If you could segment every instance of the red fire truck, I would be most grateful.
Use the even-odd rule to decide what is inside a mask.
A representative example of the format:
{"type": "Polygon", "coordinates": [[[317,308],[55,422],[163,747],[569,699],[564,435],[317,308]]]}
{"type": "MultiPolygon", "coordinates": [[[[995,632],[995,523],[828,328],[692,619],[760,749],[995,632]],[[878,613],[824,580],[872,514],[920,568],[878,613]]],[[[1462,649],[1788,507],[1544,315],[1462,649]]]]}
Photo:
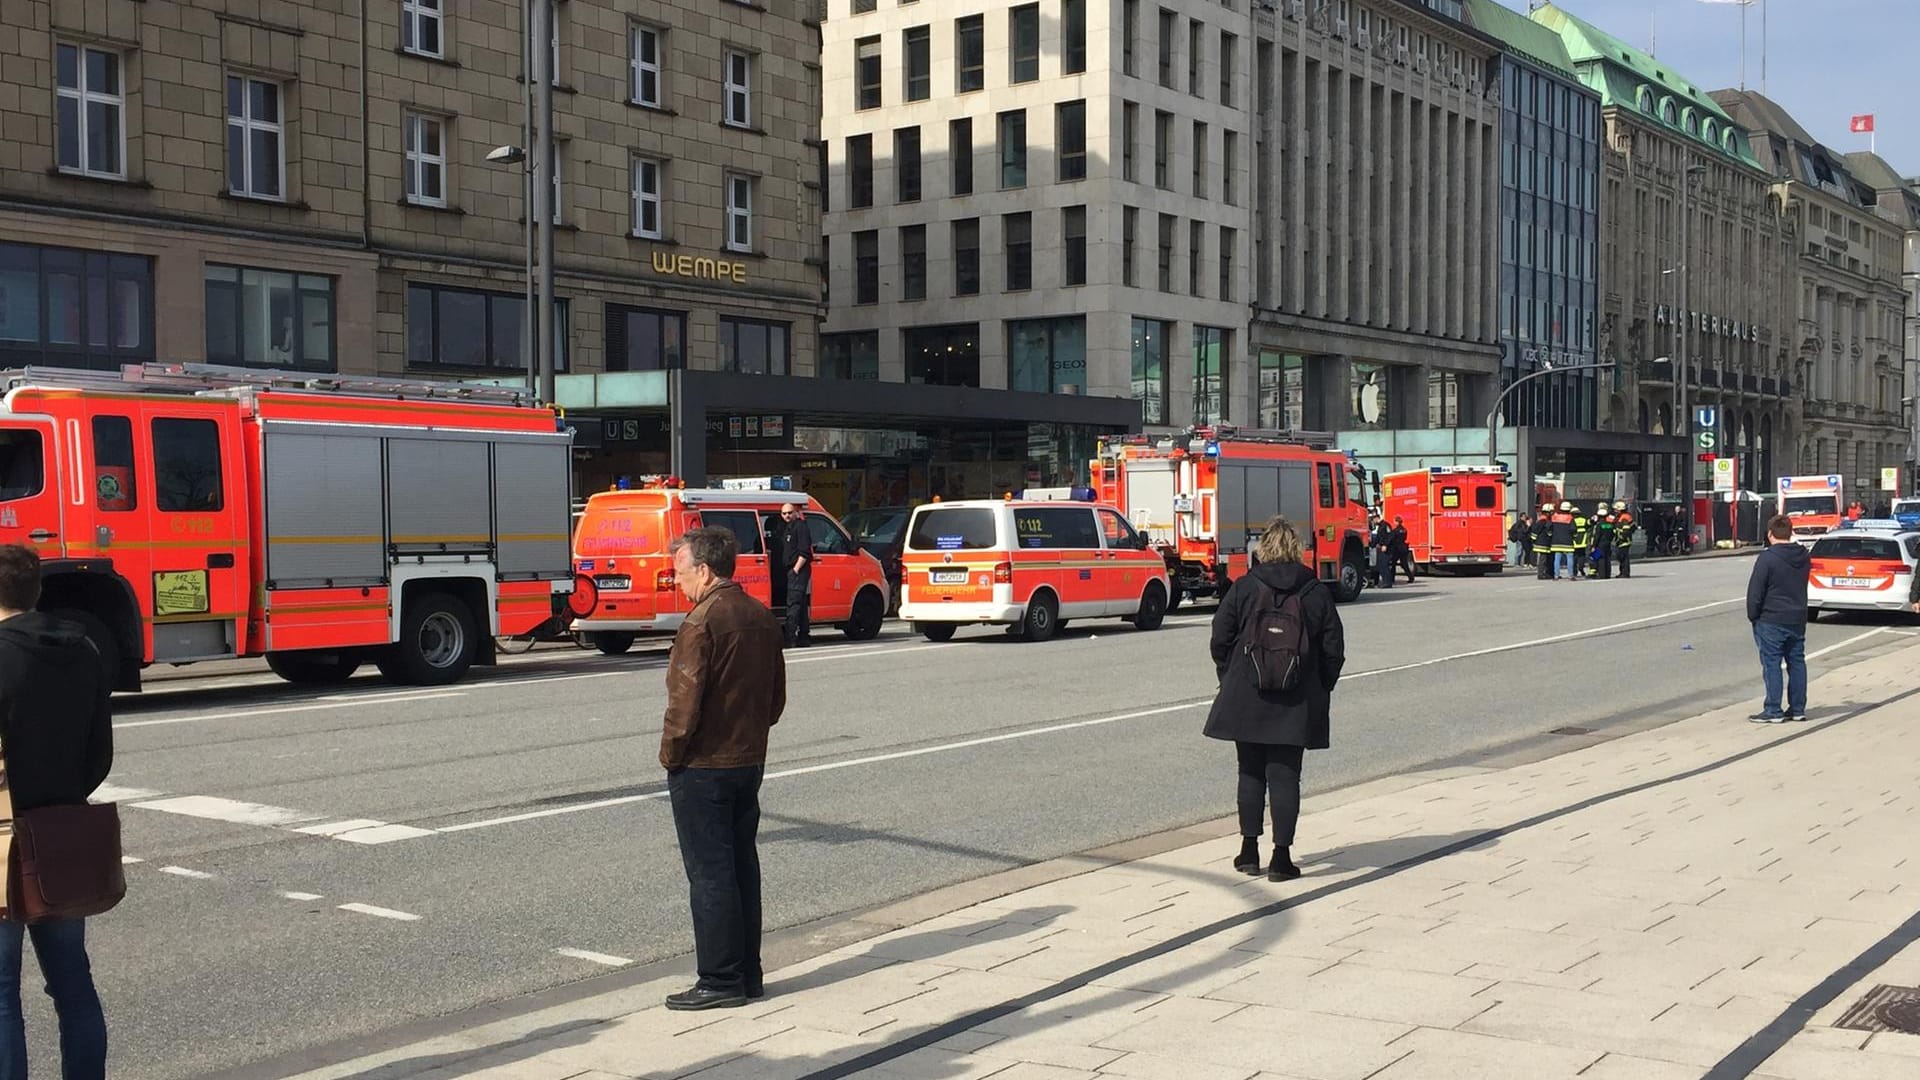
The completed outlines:
{"type": "Polygon", "coordinates": [[[337,683],[369,661],[395,682],[428,685],[456,682],[472,665],[492,663],[494,637],[529,633],[556,614],[572,584],[569,533],[571,435],[558,430],[555,412],[510,389],[243,371],[198,365],[146,364],[105,372],[29,368],[0,374],[0,542],[31,546],[43,557],[43,607],[83,625],[123,689],[137,689],[144,666],[262,655],[277,674],[295,683],[337,683]]]}
{"type": "Polygon", "coordinates": [[[1285,514],[1299,527],[1312,564],[1342,602],[1357,599],[1362,589],[1366,553],[1368,472],[1335,447],[1329,433],[1244,430],[1222,425],[1171,438],[1132,436],[1103,441],[1091,470],[1100,501],[1119,508],[1167,562],[1176,604],[1185,597],[1223,596],[1232,581],[1248,572],[1250,547],[1273,514],[1285,514]]]}
{"type": "Polygon", "coordinates": [[[1414,564],[1428,570],[1448,569],[1472,573],[1498,572],[1504,566],[1506,547],[1505,492],[1507,477],[1504,466],[1456,465],[1390,474],[1382,479],[1382,502],[1387,519],[1404,518],[1414,564]]]}

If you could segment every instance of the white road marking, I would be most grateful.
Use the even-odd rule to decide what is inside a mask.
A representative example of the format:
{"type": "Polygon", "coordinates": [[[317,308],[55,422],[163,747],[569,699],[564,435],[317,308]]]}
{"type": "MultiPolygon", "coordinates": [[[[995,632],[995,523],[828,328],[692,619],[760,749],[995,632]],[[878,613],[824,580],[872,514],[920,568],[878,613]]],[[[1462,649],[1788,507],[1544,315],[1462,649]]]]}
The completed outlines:
{"type": "Polygon", "coordinates": [[[377,845],[402,840],[418,838],[434,834],[435,830],[422,828],[401,824],[381,824],[376,826],[355,830],[338,835],[335,839],[363,845],[377,845]]]}
{"type": "Polygon", "coordinates": [[[119,786],[111,783],[103,783],[92,794],[91,801],[97,803],[127,803],[156,798],[166,793],[162,791],[119,786]]]}
{"type": "Polygon", "coordinates": [[[485,682],[480,684],[490,689],[497,687],[514,687],[558,682],[600,678],[636,674],[628,670],[609,670],[583,673],[533,677],[529,678],[485,682]]]}
{"type": "Polygon", "coordinates": [[[133,804],[139,808],[192,817],[215,820],[238,824],[271,827],[282,827],[321,820],[323,815],[292,809],[210,796],[190,795],[133,804]]]}
{"type": "Polygon", "coordinates": [[[953,643],[941,643],[913,646],[864,649],[859,651],[844,652],[836,651],[813,655],[794,656],[789,654],[786,660],[787,665],[846,659],[860,658],[879,655],[889,655],[945,649],[954,647],[953,643]]]}
{"type": "Polygon", "coordinates": [[[357,830],[379,826],[386,823],[372,819],[349,819],[299,827],[293,830],[303,834],[327,837],[334,837],[357,830]]]}
{"type": "Polygon", "coordinates": [[[334,710],[372,704],[413,702],[465,696],[466,691],[437,691],[428,693],[412,692],[389,694],[365,694],[298,705],[274,707],[115,723],[115,730],[289,714],[310,711],[334,710]]]}
{"type": "Polygon", "coordinates": [[[123,855],[121,861],[123,865],[133,865],[143,863],[144,859],[136,857],[128,856],[123,855]]]}
{"type": "Polygon", "coordinates": [[[305,892],[284,892],[280,895],[287,899],[300,902],[309,902],[325,898],[321,894],[317,894],[305,892]]]}
{"type": "Polygon", "coordinates": [[[422,917],[418,915],[401,911],[359,903],[348,903],[337,906],[339,910],[368,915],[402,922],[420,921],[422,917]]]}
{"type": "Polygon", "coordinates": [[[1475,658],[1588,637],[1617,630],[1744,602],[1744,598],[1733,598],[1676,610],[1652,616],[1541,638],[1438,657],[1385,668],[1367,670],[1342,676],[1342,681],[1376,676],[1423,668],[1465,659],[1475,658]]]}
{"type": "Polygon", "coordinates": [[[1826,647],[1815,652],[1806,654],[1804,659],[1811,660],[1819,658],[1882,633],[1889,632],[1884,628],[1876,628],[1826,647]]]}
{"type": "Polygon", "coordinates": [[[214,878],[213,874],[177,866],[168,865],[159,868],[159,872],[180,877],[197,880],[209,880],[214,878]]]}
{"type": "Polygon", "coordinates": [[[557,948],[553,950],[556,954],[586,961],[611,967],[624,967],[634,963],[630,959],[597,952],[567,948],[557,948]]]}

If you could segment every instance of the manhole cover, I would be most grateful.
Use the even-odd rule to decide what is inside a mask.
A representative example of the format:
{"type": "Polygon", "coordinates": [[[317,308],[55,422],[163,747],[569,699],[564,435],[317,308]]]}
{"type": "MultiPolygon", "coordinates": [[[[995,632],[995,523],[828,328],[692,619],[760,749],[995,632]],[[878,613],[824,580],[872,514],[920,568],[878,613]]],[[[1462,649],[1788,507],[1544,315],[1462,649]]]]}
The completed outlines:
{"type": "Polygon", "coordinates": [[[1880,985],[1866,994],[1841,1017],[1836,1026],[1842,1028],[1879,1032],[1894,1032],[1920,1035],[1920,987],[1904,987],[1880,985]]]}
{"type": "Polygon", "coordinates": [[[1551,729],[1550,734],[1569,736],[1588,735],[1593,733],[1592,729],[1586,727],[1574,726],[1564,726],[1555,729],[1551,729]]]}

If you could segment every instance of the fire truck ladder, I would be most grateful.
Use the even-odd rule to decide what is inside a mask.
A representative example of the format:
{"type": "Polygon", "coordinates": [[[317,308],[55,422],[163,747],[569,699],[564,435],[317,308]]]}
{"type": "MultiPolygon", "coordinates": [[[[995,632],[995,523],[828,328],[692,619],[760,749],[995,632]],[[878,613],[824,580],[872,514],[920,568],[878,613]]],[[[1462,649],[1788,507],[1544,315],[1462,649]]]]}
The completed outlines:
{"type": "Polygon", "coordinates": [[[1335,433],[1297,429],[1242,429],[1227,425],[1221,425],[1216,427],[1195,429],[1193,438],[1217,441],[1234,441],[1283,445],[1299,445],[1318,450],[1330,450],[1336,445],[1335,433]]]}
{"type": "Polygon", "coordinates": [[[505,386],[285,372],[270,372],[214,365],[182,363],[145,363],[123,365],[117,372],[35,366],[0,371],[0,379],[8,389],[29,385],[87,390],[144,390],[182,395],[225,396],[237,391],[262,391],[320,394],[347,394],[398,399],[448,400],[493,405],[533,406],[537,401],[527,389],[505,386]]]}

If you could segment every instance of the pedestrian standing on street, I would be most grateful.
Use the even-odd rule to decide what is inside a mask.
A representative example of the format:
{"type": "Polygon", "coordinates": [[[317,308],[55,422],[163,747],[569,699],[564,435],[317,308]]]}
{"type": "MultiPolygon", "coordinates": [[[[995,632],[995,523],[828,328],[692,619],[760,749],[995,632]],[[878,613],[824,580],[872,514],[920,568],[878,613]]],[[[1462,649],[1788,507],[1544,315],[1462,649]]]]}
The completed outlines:
{"type": "Polygon", "coordinates": [[[1510,549],[1511,561],[1516,565],[1532,565],[1530,532],[1531,526],[1527,513],[1523,511],[1517,514],[1507,533],[1510,549]]]}
{"type": "Polygon", "coordinates": [[[1551,549],[1553,557],[1552,580],[1559,580],[1564,569],[1570,578],[1575,570],[1576,536],[1574,526],[1575,518],[1571,502],[1562,500],[1551,518],[1551,549]]]}
{"type": "MultiPolygon", "coordinates": [[[[78,627],[34,610],[40,598],[40,558],[22,545],[0,546],[0,751],[5,755],[5,782],[16,815],[45,806],[84,804],[109,774],[113,754],[109,679],[98,652],[78,627]]],[[[59,1022],[63,1080],[103,1080],[106,1074],[107,1029],[85,948],[85,919],[49,919],[29,925],[0,920],[0,1076],[25,1079],[29,1071],[20,993],[23,942],[29,936],[59,1022]]]]}
{"type": "Polygon", "coordinates": [[[1553,546],[1553,515],[1556,508],[1550,503],[1544,503],[1533,522],[1531,536],[1537,580],[1550,580],[1553,575],[1554,561],[1553,546]]]}
{"type": "Polygon", "coordinates": [[[1579,581],[1584,580],[1589,571],[1587,554],[1590,550],[1591,532],[1591,522],[1584,512],[1575,508],[1572,512],[1572,553],[1570,560],[1572,580],[1579,581]]]}
{"type": "Polygon", "coordinates": [[[810,530],[804,515],[796,504],[788,503],[781,507],[780,514],[783,524],[780,536],[780,556],[784,562],[786,579],[785,642],[788,647],[805,648],[811,645],[810,622],[811,577],[814,563],[814,550],[810,530]]]}
{"type": "Polygon", "coordinates": [[[660,749],[679,846],[689,884],[698,980],[691,989],[667,997],[668,1009],[686,1011],[739,1006],[763,996],[761,871],[757,849],[759,802],[770,729],[779,721],[787,699],[781,627],[768,610],[732,580],[737,555],[736,540],[730,530],[709,527],[692,529],[671,545],[676,582],[693,605],[675,636],[667,676],[668,697],[660,749]]]}
{"type": "Polygon", "coordinates": [[[1208,737],[1235,742],[1238,762],[1237,800],[1242,846],[1232,865],[1238,872],[1260,874],[1259,841],[1269,805],[1273,829],[1273,856],[1266,870],[1269,881],[1285,881],[1301,876],[1291,857],[1300,808],[1301,774],[1305,750],[1330,747],[1330,697],[1345,662],[1343,629],[1330,592],[1303,562],[1303,541],[1286,517],[1275,516],[1259,540],[1259,566],[1231,586],[1213,618],[1210,647],[1220,687],[1203,730],[1208,737]]]}
{"type": "Polygon", "coordinates": [[[1794,541],[1790,517],[1778,514],[1767,522],[1767,546],[1756,560],[1749,580],[1746,608],[1760,658],[1765,695],[1762,710],[1749,718],[1757,724],[1807,720],[1805,647],[1808,585],[1811,562],[1808,550],[1794,541]],[[1786,673],[1786,710],[1782,711],[1782,665],[1786,673]]]}
{"type": "Polygon", "coordinates": [[[1592,557],[1597,577],[1602,580],[1610,580],[1615,536],[1615,524],[1610,506],[1602,502],[1596,512],[1593,524],[1592,557]]]}
{"type": "Polygon", "coordinates": [[[1407,528],[1403,517],[1395,515],[1391,532],[1394,561],[1397,568],[1404,571],[1409,583],[1413,583],[1416,577],[1407,528]]]}
{"type": "Polygon", "coordinates": [[[1614,541],[1615,561],[1618,567],[1620,579],[1630,579],[1632,566],[1632,549],[1636,536],[1638,523],[1625,501],[1617,501],[1614,505],[1614,516],[1615,520],[1614,541]]]}
{"type": "Polygon", "coordinates": [[[1392,530],[1383,516],[1375,520],[1371,540],[1376,586],[1385,589],[1393,588],[1396,571],[1394,566],[1392,530]]]}

